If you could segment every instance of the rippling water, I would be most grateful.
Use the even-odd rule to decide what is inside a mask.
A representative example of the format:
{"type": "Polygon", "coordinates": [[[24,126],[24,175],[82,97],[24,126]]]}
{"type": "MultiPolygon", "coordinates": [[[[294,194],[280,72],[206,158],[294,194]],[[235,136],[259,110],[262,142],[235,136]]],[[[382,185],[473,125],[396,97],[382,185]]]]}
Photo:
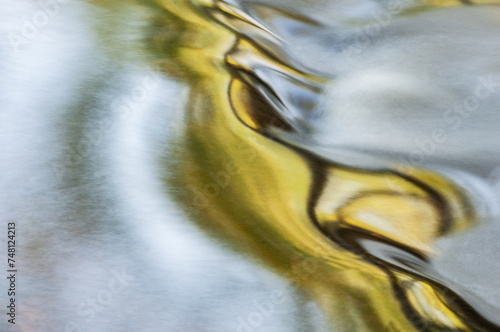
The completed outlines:
{"type": "Polygon", "coordinates": [[[500,57],[500,9],[494,1],[226,1],[180,0],[131,2],[94,1],[9,2],[0,24],[1,86],[1,219],[18,225],[18,261],[19,267],[18,328],[27,331],[500,331],[499,271],[498,254],[500,186],[500,57]]]}

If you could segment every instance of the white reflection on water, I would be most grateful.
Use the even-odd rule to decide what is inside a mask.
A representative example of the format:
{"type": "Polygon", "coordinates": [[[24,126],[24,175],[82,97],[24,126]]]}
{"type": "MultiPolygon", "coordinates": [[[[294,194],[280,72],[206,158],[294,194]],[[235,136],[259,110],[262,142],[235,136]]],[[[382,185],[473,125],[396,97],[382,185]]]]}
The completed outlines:
{"type": "MultiPolygon", "coordinates": [[[[44,331],[237,331],[240,318],[247,320],[249,314],[258,311],[255,302],[267,299],[274,290],[283,290],[286,298],[259,326],[259,331],[309,331],[312,327],[308,317],[318,315],[314,305],[298,302],[302,297],[298,291],[281,279],[208,239],[174,207],[162,188],[160,161],[165,155],[166,139],[176,131],[186,95],[184,87],[150,72],[139,60],[141,56],[137,30],[145,14],[139,11],[136,15],[126,8],[115,13],[75,1],[68,3],[32,38],[15,52],[7,38],[11,32],[19,33],[25,17],[30,17],[40,9],[37,3],[8,1],[1,13],[0,116],[0,221],[17,223],[18,305],[17,323],[14,329],[1,315],[0,330],[44,331]],[[122,98],[133,97],[146,78],[153,82],[130,108],[123,108],[122,98]],[[131,19],[129,25],[122,22],[116,31],[101,32],[107,27],[105,20],[131,19]]],[[[6,294],[2,291],[1,302],[6,303],[6,294]]],[[[0,288],[5,289],[7,285],[3,277],[0,288]]]]}

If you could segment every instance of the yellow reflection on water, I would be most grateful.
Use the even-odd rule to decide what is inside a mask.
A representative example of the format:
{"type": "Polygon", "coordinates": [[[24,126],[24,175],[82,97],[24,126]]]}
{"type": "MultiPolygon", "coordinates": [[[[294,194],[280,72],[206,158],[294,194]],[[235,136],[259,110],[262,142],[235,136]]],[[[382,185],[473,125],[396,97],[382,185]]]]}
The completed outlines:
{"type": "MultiPolygon", "coordinates": [[[[174,194],[194,220],[209,233],[232,244],[237,250],[248,253],[293,281],[319,303],[331,321],[332,327],[342,331],[491,331],[498,329],[478,314],[452,290],[416,267],[436,254],[433,242],[441,236],[466,229],[476,222],[473,212],[460,189],[442,176],[420,169],[370,171],[346,166],[339,160],[333,163],[291,145],[277,137],[275,132],[292,132],[301,126],[285,113],[275,112],[276,107],[286,107],[273,86],[261,78],[268,70],[300,83],[302,88],[314,94],[327,78],[293,67],[283,54],[281,37],[240,8],[221,1],[179,1],[151,2],[160,11],[150,39],[150,47],[158,57],[156,65],[168,75],[190,85],[190,96],[185,113],[184,132],[171,152],[175,158],[176,176],[170,180],[172,187],[187,189],[174,194]]],[[[430,1],[420,1],[421,8],[466,5],[469,1],[430,1]]],[[[297,14],[296,19],[310,22],[297,14]]]]}

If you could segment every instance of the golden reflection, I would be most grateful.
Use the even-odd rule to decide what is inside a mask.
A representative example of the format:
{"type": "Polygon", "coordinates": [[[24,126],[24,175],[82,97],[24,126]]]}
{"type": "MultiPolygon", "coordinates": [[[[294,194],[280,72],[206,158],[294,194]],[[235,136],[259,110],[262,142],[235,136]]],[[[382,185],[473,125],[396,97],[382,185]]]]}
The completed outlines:
{"type": "MultiPolygon", "coordinates": [[[[318,93],[325,78],[294,67],[283,56],[283,39],[243,10],[222,1],[178,1],[151,2],[159,11],[150,39],[150,46],[158,56],[156,64],[168,75],[182,81],[190,86],[190,97],[185,113],[184,132],[173,149],[176,173],[169,181],[177,199],[189,212],[192,218],[208,232],[230,243],[238,250],[252,255],[294,282],[319,303],[331,321],[332,327],[341,331],[492,331],[499,329],[478,314],[450,289],[416,270],[410,263],[392,262],[390,257],[367,249],[374,243],[421,262],[436,254],[433,242],[441,236],[466,229],[475,222],[473,212],[460,189],[447,179],[422,169],[368,171],[348,167],[340,160],[332,163],[290,145],[274,135],[277,131],[294,131],[304,125],[276,109],[287,107],[273,86],[260,77],[264,69],[295,81],[305,90],[318,93]]],[[[429,1],[420,2],[421,8],[466,5],[485,1],[429,1]]]]}

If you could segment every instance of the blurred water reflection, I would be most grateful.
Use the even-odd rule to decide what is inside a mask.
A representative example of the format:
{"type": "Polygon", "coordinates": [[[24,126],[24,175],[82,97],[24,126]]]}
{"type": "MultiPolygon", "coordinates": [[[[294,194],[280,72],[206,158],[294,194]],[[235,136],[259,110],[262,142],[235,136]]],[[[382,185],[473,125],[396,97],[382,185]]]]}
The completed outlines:
{"type": "Polygon", "coordinates": [[[0,67],[1,139],[0,220],[18,224],[17,262],[19,271],[18,314],[15,328],[2,319],[1,330],[48,331],[499,331],[498,234],[498,203],[500,68],[499,54],[500,9],[484,1],[326,1],[135,1],[44,1],[6,1],[1,14],[0,67]]]}

